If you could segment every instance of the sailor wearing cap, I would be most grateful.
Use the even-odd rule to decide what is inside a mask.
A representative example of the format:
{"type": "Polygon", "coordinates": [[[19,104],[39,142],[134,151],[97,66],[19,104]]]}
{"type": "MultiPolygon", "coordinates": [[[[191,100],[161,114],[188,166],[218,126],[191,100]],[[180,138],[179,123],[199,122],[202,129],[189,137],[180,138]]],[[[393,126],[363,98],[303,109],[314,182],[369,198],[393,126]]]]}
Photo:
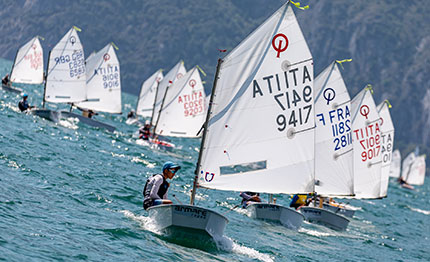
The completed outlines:
{"type": "Polygon", "coordinates": [[[172,179],[176,173],[181,167],[179,165],[169,161],[163,164],[162,174],[156,174],[148,178],[143,191],[144,199],[143,206],[145,210],[149,207],[164,204],[172,204],[172,201],[167,199],[167,192],[169,187],[169,183],[165,179],[172,179]]]}
{"type": "Polygon", "coordinates": [[[28,104],[28,100],[27,102],[28,95],[24,93],[22,96],[22,100],[18,103],[18,106],[21,111],[21,112],[25,111],[30,108],[30,109],[35,107],[33,106],[29,106],[28,104]]]}

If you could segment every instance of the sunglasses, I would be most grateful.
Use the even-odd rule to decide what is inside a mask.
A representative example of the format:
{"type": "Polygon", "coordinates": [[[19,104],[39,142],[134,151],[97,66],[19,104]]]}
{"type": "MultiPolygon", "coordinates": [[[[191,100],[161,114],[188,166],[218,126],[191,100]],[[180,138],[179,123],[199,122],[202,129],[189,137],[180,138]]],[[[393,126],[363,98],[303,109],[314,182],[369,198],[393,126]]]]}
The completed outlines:
{"type": "Polygon", "coordinates": [[[177,174],[175,173],[179,170],[177,169],[169,169],[170,172],[174,174],[177,174]]]}

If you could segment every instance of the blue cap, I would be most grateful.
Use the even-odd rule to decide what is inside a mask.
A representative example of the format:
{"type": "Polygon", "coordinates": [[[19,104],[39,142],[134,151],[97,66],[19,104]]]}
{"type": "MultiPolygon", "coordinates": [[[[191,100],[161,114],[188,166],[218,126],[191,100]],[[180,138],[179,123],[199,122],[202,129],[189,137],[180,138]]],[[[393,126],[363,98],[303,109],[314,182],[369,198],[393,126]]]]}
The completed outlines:
{"type": "Polygon", "coordinates": [[[163,170],[164,173],[164,170],[169,169],[180,169],[181,167],[177,164],[170,161],[168,161],[164,163],[163,167],[162,171],[163,170]]]}
{"type": "Polygon", "coordinates": [[[21,96],[23,97],[27,97],[29,96],[25,93],[21,96]]]}

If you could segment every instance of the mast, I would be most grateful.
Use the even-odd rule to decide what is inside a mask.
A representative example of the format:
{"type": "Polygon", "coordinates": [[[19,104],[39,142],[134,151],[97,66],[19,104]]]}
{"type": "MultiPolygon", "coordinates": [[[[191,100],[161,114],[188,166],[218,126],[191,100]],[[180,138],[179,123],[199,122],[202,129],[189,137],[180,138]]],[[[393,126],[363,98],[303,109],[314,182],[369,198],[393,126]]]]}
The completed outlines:
{"type": "MultiPolygon", "coordinates": [[[[159,89],[158,88],[160,83],[161,82],[156,80],[157,82],[156,93],[154,99],[153,108],[150,123],[152,124],[153,119],[154,115],[155,108],[156,102],[156,101],[158,94],[159,89]]],[[[137,108],[136,111],[137,113],[137,108]]],[[[155,129],[154,130],[155,132],[155,129]]]]}
{"type": "Polygon", "coordinates": [[[211,111],[213,101],[216,89],[218,77],[219,72],[221,64],[223,61],[220,57],[218,60],[213,86],[210,100],[209,104],[205,123],[203,132],[201,145],[200,147],[198,160],[195,172],[195,175],[193,183],[193,188],[191,194],[190,201],[190,205],[194,205],[194,201],[197,187],[198,175],[199,167],[201,162],[202,154],[206,137],[211,111]]]}
{"type": "Polygon", "coordinates": [[[45,100],[46,88],[48,73],[49,68],[49,64],[51,52],[50,50],[48,57],[47,67],[44,81],[44,89],[43,98],[42,107],[45,108],[45,100]]]}
{"type": "MultiPolygon", "coordinates": [[[[172,85],[173,85],[173,81],[171,85],[170,85],[167,87],[164,95],[163,98],[158,114],[156,122],[154,128],[154,135],[156,131],[156,129],[158,124],[162,109],[163,109],[164,104],[167,94],[168,91],[171,86],[172,85]]],[[[158,90],[158,85],[157,87],[157,92],[158,90]]]]}

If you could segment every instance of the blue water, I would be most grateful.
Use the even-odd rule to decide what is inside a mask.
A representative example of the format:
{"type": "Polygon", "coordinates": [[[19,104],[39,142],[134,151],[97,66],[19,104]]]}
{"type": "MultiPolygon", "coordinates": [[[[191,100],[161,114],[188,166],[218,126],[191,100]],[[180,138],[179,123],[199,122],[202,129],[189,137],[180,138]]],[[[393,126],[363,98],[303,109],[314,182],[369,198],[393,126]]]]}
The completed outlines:
{"type": "MultiPolygon", "coordinates": [[[[414,191],[403,189],[391,180],[387,199],[366,201],[351,200],[350,204],[359,208],[346,232],[337,232],[321,226],[305,223],[299,231],[293,231],[280,226],[252,219],[246,216],[242,210],[229,210],[240,202],[237,192],[198,190],[197,204],[226,214],[230,221],[226,229],[224,238],[218,241],[218,249],[207,251],[187,247],[170,242],[155,232],[142,207],[142,190],[148,176],[159,171],[166,159],[178,162],[183,167],[173,180],[169,193],[172,201],[174,193],[181,202],[188,202],[200,141],[196,139],[171,139],[179,147],[169,153],[138,145],[132,135],[137,127],[125,125],[125,116],[98,115],[96,119],[117,127],[117,132],[111,133],[68,121],[58,124],[30,115],[20,113],[17,107],[20,96],[0,90],[0,261],[241,261],[430,261],[430,183],[428,177],[425,184],[414,191]]],[[[41,106],[43,87],[22,86],[30,97],[30,104],[41,106]]],[[[136,105],[136,96],[123,94],[123,111],[127,112],[136,105]]],[[[0,60],[0,72],[3,76],[10,69],[11,61],[0,60]]],[[[288,204],[288,196],[278,195],[278,203],[288,204]]]]}

